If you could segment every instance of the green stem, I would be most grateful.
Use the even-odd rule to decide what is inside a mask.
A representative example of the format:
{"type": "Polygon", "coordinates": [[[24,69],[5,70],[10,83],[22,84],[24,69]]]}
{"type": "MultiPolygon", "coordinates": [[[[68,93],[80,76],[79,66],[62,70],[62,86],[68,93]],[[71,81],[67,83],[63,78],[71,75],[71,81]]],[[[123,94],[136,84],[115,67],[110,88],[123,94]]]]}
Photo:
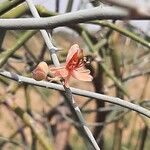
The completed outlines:
{"type": "MultiPolygon", "coordinates": [[[[128,93],[122,85],[120,81],[114,76],[112,74],[104,63],[100,63],[101,66],[106,74],[113,80],[115,84],[125,95],[129,97],[129,94],[128,93]]],[[[94,47],[98,47],[97,46],[97,44],[94,46],[90,39],[89,38],[86,32],[85,33],[83,28],[82,27],[83,32],[81,32],[85,34],[82,34],[83,38],[87,44],[91,52],[92,51],[93,52],[94,51],[94,47]]],[[[100,48],[101,46],[102,45],[106,43],[106,42],[105,38],[102,43],[101,45],[100,43],[100,48]]]]}
{"type": "Polygon", "coordinates": [[[104,21],[92,21],[88,23],[97,24],[103,26],[109,27],[110,28],[126,36],[139,43],[145,46],[150,49],[150,42],[149,42],[133,33],[127,30],[117,26],[114,24],[110,22],[104,21]]]}
{"type": "MultiPolygon", "coordinates": [[[[10,135],[8,139],[10,140],[14,139],[16,135],[20,132],[20,130],[26,127],[27,126],[24,126],[18,129],[13,133],[10,135]]],[[[0,141],[0,147],[2,150],[2,147],[9,141],[0,141]]]]}
{"type": "Polygon", "coordinates": [[[113,80],[115,84],[125,95],[129,97],[129,95],[125,88],[124,88],[119,80],[113,75],[112,74],[109,70],[107,66],[103,63],[101,63],[101,65],[103,69],[106,74],[107,75],[113,80]]]}
{"type": "Polygon", "coordinates": [[[25,85],[24,89],[25,93],[26,103],[26,110],[30,115],[31,113],[31,109],[32,111],[31,106],[31,100],[29,95],[29,91],[28,87],[29,89],[28,85],[25,85]]]}
{"type": "MultiPolygon", "coordinates": [[[[112,64],[113,70],[115,76],[114,77],[118,80],[120,84],[123,89],[124,89],[124,87],[122,81],[122,76],[121,69],[120,56],[114,44],[116,42],[113,40],[116,40],[112,38],[108,41],[111,43],[109,43],[113,48],[110,49],[110,56],[112,64]]],[[[114,135],[113,146],[113,150],[120,150],[121,148],[122,139],[123,135],[122,136],[123,132],[123,128],[121,124],[121,122],[122,122],[124,117],[122,117],[121,121],[120,121],[116,122],[114,126],[115,126],[114,135]]],[[[124,98],[124,94],[126,94],[129,98],[129,96],[128,92],[122,92],[122,89],[120,89],[117,85],[115,88],[116,92],[116,96],[123,99],[124,98]]]]}
{"type": "Polygon", "coordinates": [[[0,52],[2,47],[2,46],[4,38],[5,38],[6,30],[4,30],[0,29],[0,52]]]}
{"type": "MultiPolygon", "coordinates": [[[[36,55],[35,57],[32,51],[28,46],[27,44],[23,44],[23,46],[25,49],[33,59],[37,64],[39,61],[37,57],[36,59],[36,55]]],[[[14,36],[17,40],[19,37],[19,35],[15,32],[11,32],[12,36],[14,36]]]]}
{"type": "Polygon", "coordinates": [[[1,15],[14,7],[23,2],[25,1],[23,0],[5,0],[5,1],[0,3],[0,15],[1,15]]]}
{"type": "Polygon", "coordinates": [[[102,40],[98,41],[98,43],[94,45],[94,51],[97,51],[106,45],[108,41],[106,40],[108,39],[103,38],[105,39],[100,39],[102,40]]]}
{"type": "Polygon", "coordinates": [[[4,83],[3,84],[8,86],[9,85],[9,81],[6,79],[2,77],[0,77],[0,82],[4,83]]]}
{"type": "Polygon", "coordinates": [[[30,31],[26,31],[15,43],[14,46],[6,51],[2,52],[0,56],[0,68],[6,63],[10,56],[14,54],[20,47],[34,35],[37,31],[38,30],[28,30],[30,31]]]}
{"type": "Polygon", "coordinates": [[[66,12],[71,12],[73,3],[73,0],[69,0],[67,5],[66,12]]]}
{"type": "MultiPolygon", "coordinates": [[[[9,18],[17,18],[28,12],[29,12],[29,8],[27,4],[25,3],[23,3],[19,5],[5,13],[0,16],[0,18],[6,18],[4,19],[9,18]]],[[[36,8],[41,16],[44,17],[52,16],[57,15],[57,13],[51,12],[47,10],[44,6],[40,5],[36,5],[36,8]]]]}
{"type": "Polygon", "coordinates": [[[147,136],[148,134],[148,126],[145,126],[142,130],[142,135],[140,140],[139,149],[140,150],[144,150],[145,145],[147,136]]]}
{"type": "MultiPolygon", "coordinates": [[[[29,88],[31,88],[27,85],[24,86],[24,87],[26,102],[26,111],[27,113],[32,114],[31,101],[29,93],[29,88]]],[[[32,128],[31,129],[32,140],[32,144],[31,146],[32,148],[30,149],[35,150],[36,150],[37,143],[37,139],[32,128]]]]}
{"type": "Polygon", "coordinates": [[[92,43],[90,38],[89,37],[87,33],[84,29],[82,29],[81,34],[81,35],[89,48],[89,49],[92,53],[93,49],[93,43],[92,43]]]}
{"type": "Polygon", "coordinates": [[[7,19],[12,18],[17,18],[21,16],[27,12],[28,11],[28,7],[26,3],[23,3],[10,10],[0,16],[0,18],[5,19],[3,18],[7,19]]]}
{"type": "MultiPolygon", "coordinates": [[[[125,95],[129,97],[129,94],[128,93],[122,85],[120,81],[113,75],[112,74],[104,63],[100,63],[101,66],[106,74],[113,80],[115,84],[125,95]]],[[[84,33],[84,28],[82,28],[82,32],[80,32],[85,34],[80,34],[84,37],[83,38],[88,46],[90,50],[90,51],[94,52],[95,46],[96,48],[98,47],[102,48],[100,47],[104,45],[107,43],[106,39],[103,39],[103,41],[98,43],[100,43],[100,45],[97,44],[95,45],[94,46],[90,39],[86,32],[86,30],[84,33]]]]}
{"type": "Polygon", "coordinates": [[[29,126],[32,130],[34,134],[39,141],[41,145],[42,145],[45,150],[52,150],[52,145],[51,145],[48,143],[43,135],[43,133],[42,135],[40,131],[39,133],[39,130],[37,126],[35,121],[34,120],[29,114],[25,112],[20,108],[16,106],[15,106],[12,108],[19,117],[23,120],[25,124],[29,126]]]}

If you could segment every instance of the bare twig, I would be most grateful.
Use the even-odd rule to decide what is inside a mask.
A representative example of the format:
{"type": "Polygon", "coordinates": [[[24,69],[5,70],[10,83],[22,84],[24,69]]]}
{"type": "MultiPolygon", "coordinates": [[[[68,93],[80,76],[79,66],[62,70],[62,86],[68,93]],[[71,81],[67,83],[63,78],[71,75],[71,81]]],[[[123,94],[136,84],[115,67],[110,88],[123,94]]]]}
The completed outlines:
{"type": "Polygon", "coordinates": [[[147,47],[148,48],[150,48],[150,43],[143,38],[142,38],[135,34],[129,31],[114,24],[110,22],[106,21],[91,21],[88,23],[98,24],[99,25],[108,27],[126,36],[139,43],[147,47]]]}
{"type": "MultiPolygon", "coordinates": [[[[54,46],[51,41],[50,38],[51,38],[50,34],[47,33],[46,30],[40,30],[42,35],[49,50],[51,54],[52,59],[55,66],[59,66],[60,65],[57,57],[56,52],[57,48],[55,47],[54,46]]],[[[27,2],[32,14],[35,18],[40,18],[40,17],[32,1],[33,0],[26,0],[26,2],[27,2]]]]}
{"type": "MultiPolygon", "coordinates": [[[[28,149],[27,146],[20,142],[18,142],[18,140],[11,139],[4,137],[0,136],[0,141],[4,143],[9,143],[22,147],[24,149],[28,149]]],[[[2,148],[2,147],[1,146],[1,148],[2,148]]]]}
{"type": "MultiPolygon", "coordinates": [[[[79,131],[85,138],[86,136],[86,140],[90,145],[90,146],[96,150],[100,150],[100,149],[93,136],[91,132],[88,128],[84,122],[84,119],[81,113],[79,108],[73,104],[75,104],[75,102],[70,89],[65,87],[64,85],[66,97],[66,101],[70,108],[71,112],[72,112],[74,117],[76,117],[73,119],[80,121],[78,122],[82,125],[79,129],[79,131]]],[[[52,36],[45,31],[47,30],[41,30],[41,32],[46,44],[50,51],[50,56],[51,54],[52,60],[53,62],[56,67],[60,66],[60,64],[55,51],[58,49],[54,47],[50,39],[51,37],[52,36]]],[[[32,13],[34,17],[39,18],[40,18],[40,17],[32,1],[33,0],[26,0],[32,13]]]]}
{"type": "Polygon", "coordinates": [[[144,6],[147,6],[143,4],[142,6],[142,4],[138,4],[138,2],[135,6],[135,2],[127,0],[120,1],[116,0],[106,0],[103,2],[108,2],[110,4],[114,6],[119,6],[119,7],[128,9],[133,15],[143,16],[144,15],[149,15],[149,11],[150,5],[146,7],[144,6]]]}
{"type": "MultiPolygon", "coordinates": [[[[22,126],[15,131],[15,132],[11,134],[8,138],[10,140],[14,139],[17,134],[27,126],[25,125],[22,126]]],[[[0,145],[1,149],[7,142],[10,142],[6,140],[2,141],[0,139],[0,145]]]]}
{"type": "Polygon", "coordinates": [[[11,19],[0,19],[1,22],[0,27],[0,28],[5,29],[16,29],[14,30],[21,29],[48,29],[60,26],[68,25],[77,23],[81,23],[92,20],[99,19],[121,19],[119,20],[128,19],[136,19],[145,20],[150,19],[150,16],[134,16],[129,13],[128,10],[115,7],[97,7],[93,8],[84,10],[80,10],[75,12],[68,13],[56,16],[43,18],[29,18],[11,19]]]}
{"type": "MultiPolygon", "coordinates": [[[[71,88],[72,93],[78,95],[92,98],[101,100],[118,105],[129,109],[135,111],[148,117],[149,119],[150,117],[150,111],[140,106],[127,101],[123,100],[119,98],[105,95],[96,93],[89,91],[79,89],[75,88],[71,88]]],[[[5,77],[16,81],[20,83],[26,83],[37,86],[42,87],[53,89],[61,91],[64,91],[64,89],[62,85],[51,83],[44,81],[37,81],[31,78],[26,77],[18,75],[14,73],[11,73],[7,71],[2,71],[1,69],[0,74],[0,75],[5,77]]]]}

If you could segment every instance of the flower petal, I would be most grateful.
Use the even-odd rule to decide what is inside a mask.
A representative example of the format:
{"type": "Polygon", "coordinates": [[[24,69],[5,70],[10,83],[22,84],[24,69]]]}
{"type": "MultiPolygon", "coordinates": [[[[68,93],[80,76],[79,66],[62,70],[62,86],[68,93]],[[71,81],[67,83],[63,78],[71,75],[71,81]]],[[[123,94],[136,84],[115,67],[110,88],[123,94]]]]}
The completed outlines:
{"type": "Polygon", "coordinates": [[[50,73],[51,73],[55,76],[65,78],[68,76],[68,70],[67,70],[63,67],[52,67],[54,68],[50,68],[50,73]]]}
{"type": "Polygon", "coordinates": [[[83,68],[85,67],[80,67],[75,70],[78,71],[82,73],[86,73],[90,74],[90,70],[88,69],[83,68]]]}
{"type": "Polygon", "coordinates": [[[72,76],[77,79],[83,81],[92,81],[93,77],[88,73],[90,73],[89,70],[85,69],[85,70],[86,71],[82,72],[75,70],[72,72],[72,76]]]}
{"type": "Polygon", "coordinates": [[[78,44],[74,44],[73,47],[72,45],[68,52],[68,54],[66,60],[66,66],[73,58],[76,59],[78,55],[78,51],[80,51],[79,45],[78,44]]]}

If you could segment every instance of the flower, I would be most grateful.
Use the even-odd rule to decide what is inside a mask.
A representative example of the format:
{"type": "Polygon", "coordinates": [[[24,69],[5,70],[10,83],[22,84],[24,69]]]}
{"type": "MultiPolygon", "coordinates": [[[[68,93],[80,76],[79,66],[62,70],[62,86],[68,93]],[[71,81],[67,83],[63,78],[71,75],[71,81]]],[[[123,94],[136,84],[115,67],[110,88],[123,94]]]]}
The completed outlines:
{"type": "Polygon", "coordinates": [[[83,81],[92,81],[93,77],[90,74],[90,70],[86,69],[85,68],[83,58],[83,50],[79,48],[79,45],[75,44],[69,49],[68,54],[66,60],[66,62],[64,66],[62,67],[56,67],[50,68],[50,72],[56,77],[59,77],[64,79],[64,84],[67,88],[69,86],[68,83],[69,80],[71,76],[75,78],[76,79],[83,81]]]}
{"type": "Polygon", "coordinates": [[[33,73],[32,71],[33,77],[34,79],[39,81],[42,80],[46,79],[47,75],[49,71],[48,65],[44,62],[42,62],[44,61],[40,62],[37,66],[33,71],[33,73]]]}

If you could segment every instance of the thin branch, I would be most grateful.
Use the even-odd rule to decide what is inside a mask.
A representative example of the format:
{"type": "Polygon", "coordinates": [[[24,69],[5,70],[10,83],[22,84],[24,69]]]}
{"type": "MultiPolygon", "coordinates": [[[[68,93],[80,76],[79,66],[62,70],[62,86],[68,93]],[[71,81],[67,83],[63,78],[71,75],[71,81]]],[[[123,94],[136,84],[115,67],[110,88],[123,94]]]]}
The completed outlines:
{"type": "MultiPolygon", "coordinates": [[[[46,30],[40,30],[42,35],[49,50],[51,55],[51,57],[55,66],[60,66],[59,61],[57,57],[56,52],[57,48],[55,47],[54,46],[51,41],[50,39],[51,37],[50,33],[49,35],[46,30]]],[[[36,18],[40,18],[40,15],[39,15],[37,10],[32,1],[33,0],[26,0],[27,3],[33,16],[36,18]]]]}
{"type": "Polygon", "coordinates": [[[123,82],[133,79],[140,76],[146,75],[150,75],[150,69],[149,69],[142,71],[134,72],[124,78],[123,77],[123,82]]]}
{"type": "Polygon", "coordinates": [[[110,112],[114,110],[121,110],[123,109],[119,106],[120,107],[116,106],[110,106],[108,107],[107,105],[106,107],[97,109],[85,109],[81,111],[84,113],[89,113],[102,112],[110,112]]]}
{"type": "Polygon", "coordinates": [[[73,3],[74,1],[73,0],[69,0],[67,5],[66,12],[70,12],[72,9],[73,3]]]}
{"type": "Polygon", "coordinates": [[[0,15],[3,14],[14,7],[25,1],[26,0],[12,0],[10,1],[6,0],[0,3],[0,15]]]}
{"type": "MultiPolygon", "coordinates": [[[[18,142],[18,140],[11,139],[4,137],[0,136],[0,141],[4,143],[10,143],[18,146],[23,148],[24,149],[28,149],[29,150],[27,147],[27,146],[20,142],[18,142]]],[[[1,146],[1,148],[2,148],[2,147],[1,146]]]]}
{"type": "Polygon", "coordinates": [[[127,90],[125,88],[122,84],[120,80],[110,72],[107,66],[108,65],[106,65],[103,63],[99,64],[101,65],[103,69],[107,76],[108,74],[109,78],[113,80],[114,82],[114,83],[118,89],[122,92],[129,98],[130,98],[130,97],[127,90]]]}
{"type": "Polygon", "coordinates": [[[8,50],[1,53],[0,58],[0,67],[1,67],[6,63],[10,56],[14,54],[16,50],[20,48],[22,45],[23,44],[33,36],[37,31],[35,30],[31,30],[24,32],[22,36],[18,39],[12,47],[13,48],[8,49],[8,50]]]}
{"type": "Polygon", "coordinates": [[[137,15],[141,16],[144,15],[148,15],[149,14],[149,10],[150,6],[144,7],[147,5],[142,4],[138,4],[138,2],[135,6],[135,2],[127,0],[122,1],[114,0],[106,0],[103,2],[106,2],[114,6],[117,6],[122,8],[126,8],[126,9],[130,10],[130,11],[133,15],[137,15]]]}
{"type": "MultiPolygon", "coordinates": [[[[150,69],[149,69],[142,71],[137,71],[139,72],[136,71],[127,76],[122,79],[122,82],[125,82],[136,78],[137,77],[141,76],[148,75],[150,74],[150,69]]],[[[108,88],[112,88],[115,84],[111,84],[113,85],[109,85],[108,88]]]]}
{"type": "MultiPolygon", "coordinates": [[[[10,140],[14,139],[16,135],[21,131],[19,130],[23,130],[26,126],[27,125],[24,125],[22,126],[15,131],[15,132],[11,134],[8,138],[10,140]]],[[[1,141],[0,139],[0,148],[1,148],[8,142],[10,142],[5,140],[6,141],[1,141]]]]}
{"type": "Polygon", "coordinates": [[[5,29],[13,29],[17,30],[22,29],[48,29],[60,26],[68,25],[77,23],[81,23],[92,20],[99,19],[121,19],[119,20],[128,19],[132,19],[149,20],[150,18],[150,16],[134,16],[128,12],[128,10],[115,7],[97,7],[89,9],[76,11],[77,12],[72,12],[56,16],[43,18],[29,18],[11,19],[0,19],[1,22],[0,27],[0,28],[5,29]]]}
{"type": "MultiPolygon", "coordinates": [[[[92,98],[101,100],[118,105],[129,109],[135,111],[148,117],[149,119],[150,117],[150,110],[148,110],[140,106],[124,100],[119,98],[105,95],[96,93],[89,91],[79,89],[75,88],[71,88],[72,93],[78,95],[92,98]]],[[[14,73],[11,73],[7,71],[2,71],[1,69],[0,74],[0,75],[10,79],[13,80],[14,80],[20,83],[25,83],[37,86],[42,87],[53,89],[61,91],[64,91],[64,89],[62,85],[51,83],[44,81],[37,81],[31,78],[26,77],[18,75],[14,73]]]]}
{"type": "Polygon", "coordinates": [[[23,3],[19,5],[10,10],[5,13],[1,15],[0,14],[0,18],[6,19],[17,18],[18,18],[22,16],[26,13],[28,12],[28,7],[26,3],[23,3]]]}
{"type": "Polygon", "coordinates": [[[14,111],[23,121],[26,125],[30,127],[34,133],[34,134],[39,141],[41,145],[42,145],[45,150],[52,150],[52,146],[51,143],[50,143],[44,138],[43,133],[42,135],[38,127],[36,122],[28,113],[24,111],[19,107],[15,106],[10,106],[9,104],[10,109],[14,111]]]}
{"type": "Polygon", "coordinates": [[[150,48],[150,43],[143,38],[142,38],[135,34],[125,29],[115,25],[115,24],[112,23],[107,21],[92,21],[88,23],[96,24],[101,26],[105,26],[110,28],[126,36],[139,43],[149,48],[150,48]]]}
{"type": "Polygon", "coordinates": [[[60,6],[60,0],[56,0],[55,3],[55,11],[58,12],[59,12],[60,6]]]}
{"type": "MultiPolygon", "coordinates": [[[[82,125],[79,129],[79,132],[85,137],[87,141],[90,145],[90,146],[96,150],[100,150],[100,149],[93,136],[91,132],[88,128],[84,122],[84,119],[81,113],[79,107],[78,109],[77,104],[75,107],[75,102],[73,97],[72,94],[71,90],[68,88],[67,88],[64,86],[66,97],[66,99],[65,99],[68,105],[69,106],[72,113],[75,118],[74,119],[78,121],[80,121],[78,122],[82,125]]],[[[48,33],[45,31],[47,30],[41,30],[41,32],[46,44],[50,51],[50,54],[52,58],[53,62],[56,67],[60,66],[59,60],[58,59],[56,53],[57,48],[54,47],[52,43],[50,38],[51,38],[50,32],[48,36],[48,33]]],[[[26,0],[26,2],[27,2],[32,13],[34,17],[39,18],[40,18],[40,17],[32,1],[33,0],[26,0]]]]}
{"type": "Polygon", "coordinates": [[[71,111],[75,121],[77,121],[80,125],[81,126],[76,126],[79,130],[82,135],[83,133],[83,136],[86,140],[88,142],[87,144],[91,143],[90,144],[89,146],[90,150],[91,148],[96,150],[100,150],[100,149],[93,136],[86,123],[85,122],[81,112],[75,101],[73,95],[72,97],[72,92],[70,88],[67,88],[64,86],[65,91],[66,99],[65,99],[70,108],[71,111]]]}

